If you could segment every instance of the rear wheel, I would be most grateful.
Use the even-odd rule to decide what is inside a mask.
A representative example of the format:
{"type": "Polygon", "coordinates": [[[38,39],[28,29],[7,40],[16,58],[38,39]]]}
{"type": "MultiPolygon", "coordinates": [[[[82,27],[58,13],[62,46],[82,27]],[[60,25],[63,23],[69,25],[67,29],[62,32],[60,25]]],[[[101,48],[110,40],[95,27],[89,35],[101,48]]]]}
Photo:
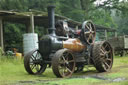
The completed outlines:
{"type": "Polygon", "coordinates": [[[47,64],[43,62],[45,61],[43,60],[41,55],[39,51],[36,49],[32,51],[27,54],[24,58],[24,66],[26,71],[30,74],[40,74],[44,72],[47,66],[47,64]]]}
{"type": "Polygon", "coordinates": [[[57,51],[52,59],[52,67],[54,74],[58,77],[70,77],[74,71],[75,69],[75,61],[74,57],[71,52],[70,50],[66,49],[62,49],[58,51],[57,51]]]}
{"type": "Polygon", "coordinates": [[[112,68],[113,62],[113,53],[112,48],[108,42],[97,42],[99,43],[95,43],[93,47],[92,54],[93,59],[94,63],[94,65],[99,72],[104,72],[108,71],[112,68]]]}

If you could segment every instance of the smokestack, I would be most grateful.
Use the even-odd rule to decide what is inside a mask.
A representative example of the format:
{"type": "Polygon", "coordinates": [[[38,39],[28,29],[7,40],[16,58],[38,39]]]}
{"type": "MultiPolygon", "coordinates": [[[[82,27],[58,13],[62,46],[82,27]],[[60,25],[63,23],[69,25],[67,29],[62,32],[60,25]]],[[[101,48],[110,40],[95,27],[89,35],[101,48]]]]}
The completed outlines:
{"type": "Polygon", "coordinates": [[[54,35],[55,33],[55,17],[54,13],[55,15],[54,11],[55,7],[54,5],[49,5],[51,6],[48,6],[47,10],[48,8],[48,16],[49,26],[49,30],[48,28],[49,33],[54,35]]]}

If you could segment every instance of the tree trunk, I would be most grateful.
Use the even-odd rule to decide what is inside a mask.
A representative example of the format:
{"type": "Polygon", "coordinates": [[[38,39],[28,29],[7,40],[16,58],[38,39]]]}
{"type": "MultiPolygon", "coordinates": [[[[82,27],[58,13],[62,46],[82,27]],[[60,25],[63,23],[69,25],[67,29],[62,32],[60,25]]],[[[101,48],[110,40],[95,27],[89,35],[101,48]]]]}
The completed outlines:
{"type": "Polygon", "coordinates": [[[85,15],[86,17],[84,18],[88,19],[89,15],[89,9],[91,2],[90,4],[90,0],[80,0],[81,8],[81,9],[85,11],[85,15]]]}

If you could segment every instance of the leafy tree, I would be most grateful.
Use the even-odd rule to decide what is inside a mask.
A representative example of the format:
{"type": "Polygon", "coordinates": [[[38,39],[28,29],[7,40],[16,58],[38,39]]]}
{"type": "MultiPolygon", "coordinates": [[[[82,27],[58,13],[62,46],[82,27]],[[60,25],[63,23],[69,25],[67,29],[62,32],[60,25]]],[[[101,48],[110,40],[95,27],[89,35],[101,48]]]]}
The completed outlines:
{"type": "MultiPolygon", "coordinates": [[[[47,11],[47,6],[50,4],[55,4],[56,6],[56,13],[67,17],[77,21],[84,22],[82,21],[90,19],[96,24],[106,26],[106,27],[117,28],[120,35],[123,34],[128,34],[127,23],[128,25],[128,1],[126,0],[121,0],[123,1],[117,0],[105,0],[101,3],[103,4],[96,3],[97,0],[0,0],[0,10],[4,10],[19,11],[29,11],[30,9],[35,10],[43,11],[47,11]]],[[[23,25],[8,23],[6,23],[6,25],[4,29],[5,33],[5,41],[6,45],[5,47],[11,46],[12,47],[21,46],[22,40],[22,34],[25,33],[25,26],[23,25]]],[[[35,30],[39,35],[40,37],[43,33],[44,34],[48,31],[46,30],[42,30],[42,28],[40,27],[36,27],[35,30]]]]}
{"type": "Polygon", "coordinates": [[[3,25],[5,26],[4,33],[4,37],[5,41],[3,42],[5,42],[5,46],[6,50],[8,50],[12,48],[18,48],[19,49],[20,48],[21,49],[20,52],[22,51],[21,47],[22,49],[22,41],[23,37],[22,39],[23,33],[25,33],[25,26],[21,24],[14,24],[6,22],[7,23],[3,23],[7,25],[3,25]]]}

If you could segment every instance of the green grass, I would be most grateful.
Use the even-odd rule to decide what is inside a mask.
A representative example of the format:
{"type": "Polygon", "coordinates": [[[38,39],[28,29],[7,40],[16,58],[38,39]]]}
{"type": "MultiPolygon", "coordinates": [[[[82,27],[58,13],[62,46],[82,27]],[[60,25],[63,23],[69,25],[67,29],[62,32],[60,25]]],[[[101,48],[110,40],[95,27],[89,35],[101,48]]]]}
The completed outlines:
{"type": "MultiPolygon", "coordinates": [[[[103,84],[104,85],[128,85],[128,81],[125,81],[121,82],[115,82],[103,84]]],[[[102,85],[102,84],[101,83],[101,85],[102,85]]]]}
{"type": "Polygon", "coordinates": [[[23,60],[13,59],[1,59],[0,62],[0,81],[4,84],[5,83],[9,83],[7,82],[12,83],[14,83],[20,81],[34,81],[38,79],[42,79],[43,77],[43,80],[47,79],[45,80],[52,79],[52,77],[56,77],[54,76],[49,75],[49,76],[50,77],[45,77],[45,75],[48,75],[48,74],[50,70],[49,69],[46,73],[45,71],[45,74],[38,76],[40,75],[27,75],[29,74],[25,71],[23,63],[23,60]]]}
{"type": "Polygon", "coordinates": [[[117,56],[115,56],[114,59],[114,63],[113,67],[116,67],[124,65],[128,65],[128,61],[126,60],[128,60],[128,56],[121,57],[117,56]]]}
{"type": "Polygon", "coordinates": [[[84,72],[73,74],[73,78],[56,78],[56,77],[53,73],[51,68],[46,69],[46,71],[41,75],[30,75],[25,71],[24,67],[23,60],[21,60],[10,58],[0,58],[0,85],[14,85],[18,84],[25,85],[86,85],[84,84],[89,85],[128,85],[128,57],[118,57],[118,56],[114,58],[114,64],[112,70],[110,72],[102,73],[98,73],[92,66],[88,71],[85,67],[84,72]],[[121,78],[125,78],[125,80],[123,81],[117,82],[113,82],[109,80],[104,80],[91,77],[89,76],[92,75],[99,75],[104,77],[105,78],[112,79],[121,78]],[[80,77],[83,76],[85,77],[80,77]]]}

